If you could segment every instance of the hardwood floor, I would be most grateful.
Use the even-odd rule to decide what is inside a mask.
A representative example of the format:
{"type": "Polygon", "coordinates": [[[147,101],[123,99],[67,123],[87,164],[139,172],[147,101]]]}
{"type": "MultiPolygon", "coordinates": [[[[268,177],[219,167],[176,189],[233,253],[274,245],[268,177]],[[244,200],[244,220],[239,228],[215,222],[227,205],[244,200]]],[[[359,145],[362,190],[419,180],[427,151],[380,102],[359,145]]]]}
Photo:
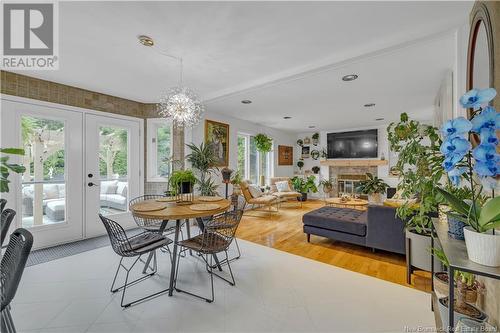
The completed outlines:
{"type": "Polygon", "coordinates": [[[302,215],[307,212],[320,207],[324,205],[322,201],[306,201],[301,208],[292,203],[282,206],[278,214],[274,213],[271,218],[267,212],[250,211],[244,215],[237,232],[237,237],[252,242],[332,265],[363,274],[428,292],[431,290],[430,273],[417,271],[412,277],[412,286],[406,284],[406,265],[404,256],[383,251],[372,252],[370,248],[330,240],[323,237],[311,235],[311,243],[307,243],[306,236],[303,232],[302,215]]]}

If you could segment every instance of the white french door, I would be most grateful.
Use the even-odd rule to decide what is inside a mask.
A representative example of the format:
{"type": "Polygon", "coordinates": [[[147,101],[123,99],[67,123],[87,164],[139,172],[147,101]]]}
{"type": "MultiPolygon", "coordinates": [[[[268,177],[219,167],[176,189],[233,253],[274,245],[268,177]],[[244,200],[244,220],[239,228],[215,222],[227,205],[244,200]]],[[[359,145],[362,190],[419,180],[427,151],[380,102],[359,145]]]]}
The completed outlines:
{"type": "Polygon", "coordinates": [[[143,121],[137,118],[117,116],[107,116],[99,112],[55,104],[8,96],[2,96],[0,114],[0,146],[5,147],[25,148],[25,156],[9,156],[9,162],[21,164],[27,168],[23,175],[10,174],[10,191],[0,195],[8,200],[7,207],[16,210],[17,214],[11,229],[22,227],[28,229],[34,236],[34,248],[40,248],[104,234],[105,230],[98,217],[99,213],[116,220],[126,228],[135,226],[128,210],[128,200],[143,193],[143,179],[141,170],[143,162],[142,139],[140,131],[143,121]]]}
{"type": "Polygon", "coordinates": [[[141,194],[140,156],[141,152],[140,145],[143,141],[139,138],[141,123],[135,120],[127,120],[98,115],[86,114],[85,119],[86,136],[85,143],[85,168],[86,214],[87,218],[86,229],[86,237],[92,237],[103,233],[103,226],[98,217],[99,213],[116,221],[126,228],[135,225],[128,211],[128,201],[141,194]]]}
{"type": "Polygon", "coordinates": [[[81,161],[83,152],[82,147],[83,130],[82,125],[83,113],[75,112],[26,103],[13,102],[2,99],[1,124],[1,147],[25,148],[25,157],[11,156],[9,161],[25,165],[26,171],[23,175],[10,174],[10,192],[2,195],[8,200],[7,206],[17,211],[14,228],[21,227],[28,229],[34,236],[34,246],[38,248],[79,239],[83,236],[82,224],[83,220],[83,186],[81,179],[83,168],[81,161]]]}

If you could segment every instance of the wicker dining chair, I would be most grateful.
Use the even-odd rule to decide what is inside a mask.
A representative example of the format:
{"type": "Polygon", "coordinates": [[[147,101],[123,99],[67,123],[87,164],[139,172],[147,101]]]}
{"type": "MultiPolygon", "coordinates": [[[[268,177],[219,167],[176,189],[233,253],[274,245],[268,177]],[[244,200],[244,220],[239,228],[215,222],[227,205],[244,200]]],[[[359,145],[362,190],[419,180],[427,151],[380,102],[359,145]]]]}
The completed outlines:
{"type": "Polygon", "coordinates": [[[157,268],[156,256],[154,256],[154,269],[149,273],[133,281],[128,282],[130,272],[143,255],[152,253],[158,249],[172,243],[172,240],[157,232],[146,231],[135,236],[129,237],[121,226],[116,222],[99,214],[99,216],[106,229],[113,249],[121,258],[112,283],[111,292],[115,293],[122,290],[121,307],[128,307],[134,304],[156,296],[169,290],[168,288],[130,302],[124,304],[124,300],[127,287],[142,281],[156,274],[157,268]],[[125,283],[120,287],[115,288],[115,283],[121,267],[126,271],[125,283]],[[123,259],[127,257],[136,257],[131,266],[127,268],[123,263],[123,259]]]}
{"type": "Polygon", "coordinates": [[[0,198],[0,213],[3,212],[4,209],[7,203],[7,200],[2,198],[1,200],[0,198]]]}
{"type": "Polygon", "coordinates": [[[15,210],[10,209],[6,209],[1,212],[1,218],[0,239],[0,246],[3,246],[4,241],[8,233],[8,231],[13,220],[16,214],[15,210]]]}
{"type": "Polygon", "coordinates": [[[14,333],[16,332],[13,320],[10,311],[10,304],[16,293],[20,281],[30,252],[33,244],[33,236],[28,230],[20,228],[12,233],[6,250],[2,257],[0,266],[1,296],[1,305],[0,309],[1,313],[1,332],[14,333]]]}
{"type": "Polygon", "coordinates": [[[211,285],[211,298],[207,298],[181,289],[177,287],[177,278],[179,270],[180,254],[177,260],[176,274],[174,284],[176,291],[185,293],[204,300],[210,303],[214,301],[214,293],[213,276],[215,275],[233,286],[235,285],[235,281],[228,257],[227,249],[233,240],[243,212],[242,210],[234,210],[214,217],[204,224],[203,232],[199,235],[186,240],[179,241],[178,245],[185,249],[189,249],[197,252],[206,264],[206,268],[210,275],[211,285]],[[214,255],[225,252],[225,258],[224,260],[227,264],[231,278],[231,281],[213,272],[213,259],[214,255]]]}

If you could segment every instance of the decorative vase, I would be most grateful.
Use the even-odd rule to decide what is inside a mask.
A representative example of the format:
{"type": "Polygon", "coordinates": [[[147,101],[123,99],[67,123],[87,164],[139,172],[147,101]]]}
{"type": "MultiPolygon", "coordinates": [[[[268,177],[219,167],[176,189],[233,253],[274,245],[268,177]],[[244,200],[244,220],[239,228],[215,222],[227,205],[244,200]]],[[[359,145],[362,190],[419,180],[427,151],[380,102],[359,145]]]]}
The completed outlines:
{"type": "Polygon", "coordinates": [[[372,194],[368,194],[368,199],[369,203],[375,204],[379,205],[382,204],[382,194],[380,193],[370,193],[372,194]]]}
{"type": "Polygon", "coordinates": [[[462,221],[457,219],[449,214],[447,214],[448,228],[448,235],[452,238],[460,240],[464,240],[464,227],[467,225],[462,221]]]}
{"type": "Polygon", "coordinates": [[[491,229],[488,233],[481,233],[477,232],[469,226],[464,228],[465,241],[468,255],[470,260],[479,264],[487,266],[496,267],[500,266],[500,233],[493,234],[491,229]]]}

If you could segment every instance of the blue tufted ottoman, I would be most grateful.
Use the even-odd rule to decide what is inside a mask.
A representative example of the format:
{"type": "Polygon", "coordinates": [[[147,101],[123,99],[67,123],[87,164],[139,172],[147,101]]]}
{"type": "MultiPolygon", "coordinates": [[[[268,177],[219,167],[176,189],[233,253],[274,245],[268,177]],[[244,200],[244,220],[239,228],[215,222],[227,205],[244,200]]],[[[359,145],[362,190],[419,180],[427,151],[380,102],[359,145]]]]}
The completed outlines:
{"type": "Polygon", "coordinates": [[[335,240],[343,241],[360,245],[366,245],[367,221],[367,211],[363,211],[345,208],[326,206],[310,212],[303,215],[303,229],[307,236],[308,243],[310,240],[310,235],[312,234],[329,238],[335,240]]]}

